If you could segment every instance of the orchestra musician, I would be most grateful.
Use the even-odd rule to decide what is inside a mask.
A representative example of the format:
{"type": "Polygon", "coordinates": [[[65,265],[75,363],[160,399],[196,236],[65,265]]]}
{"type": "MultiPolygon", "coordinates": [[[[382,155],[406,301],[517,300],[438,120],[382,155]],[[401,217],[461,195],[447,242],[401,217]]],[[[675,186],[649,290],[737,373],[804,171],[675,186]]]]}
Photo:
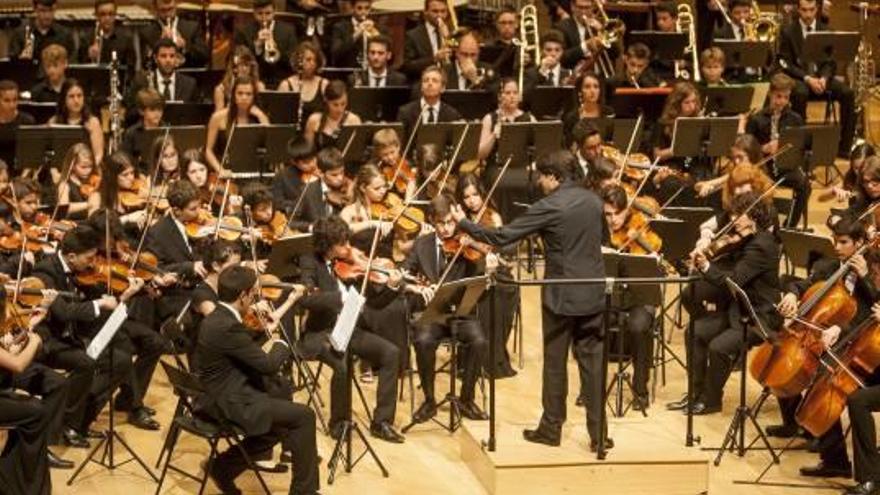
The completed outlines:
{"type": "Polygon", "coordinates": [[[35,124],[35,118],[29,113],[19,110],[18,106],[19,102],[19,88],[18,84],[11,80],[3,78],[0,82],[0,159],[10,165],[15,164],[15,147],[16,139],[15,132],[18,127],[22,125],[31,125],[35,124]]]}
{"type": "Polygon", "coordinates": [[[416,27],[406,32],[405,38],[403,63],[400,69],[410,80],[415,81],[422,77],[427,68],[437,64],[441,65],[449,63],[452,52],[452,48],[447,44],[450,37],[449,29],[446,25],[449,14],[448,6],[445,0],[424,0],[423,22],[416,27]]]}
{"type": "Polygon", "coordinates": [[[66,71],[68,67],[68,52],[61,44],[50,44],[43,49],[39,56],[41,69],[43,73],[42,80],[35,85],[30,90],[31,96],[31,100],[37,102],[58,102],[62,87],[66,79],[66,71]]]}
{"type": "Polygon", "coordinates": [[[73,220],[84,220],[87,216],[89,206],[88,199],[93,192],[97,192],[100,184],[100,176],[96,166],[94,156],[90,148],[83,143],[77,143],[68,150],[63,161],[61,172],[57,182],[57,202],[62,205],[67,205],[67,218],[73,220]]]}
{"type": "Polygon", "coordinates": [[[158,128],[164,124],[163,119],[165,101],[155,89],[145,88],[138,91],[135,97],[137,113],[139,117],[136,122],[127,127],[123,134],[120,150],[125,152],[138,161],[139,168],[143,173],[147,170],[146,158],[149,150],[143,149],[144,143],[143,135],[145,130],[158,128]]]}
{"type": "Polygon", "coordinates": [[[93,115],[85,99],[85,91],[83,85],[74,79],[68,77],[62,85],[57,104],[56,114],[51,117],[48,122],[49,125],[69,125],[82,127],[86,134],[96,162],[100,163],[104,155],[104,135],[98,118],[93,115]]]}
{"type": "Polygon", "coordinates": [[[700,71],[702,78],[699,84],[703,87],[724,86],[728,83],[724,76],[726,72],[725,66],[726,60],[723,50],[717,47],[708,47],[700,55],[700,71]]]}
{"type": "MultiPolygon", "coordinates": [[[[523,79],[526,95],[526,101],[529,101],[529,92],[536,86],[561,86],[567,84],[571,78],[572,70],[561,66],[561,58],[564,47],[564,39],[561,32],[555,30],[551,30],[542,35],[540,42],[542,59],[534,62],[524,73],[523,79]]],[[[501,77],[515,77],[515,75],[501,77]]]]}
{"type": "Polygon", "coordinates": [[[132,33],[124,27],[117,25],[117,9],[116,2],[111,0],[96,0],[94,4],[94,13],[96,21],[95,27],[80,34],[79,51],[78,60],[84,63],[109,64],[112,58],[111,54],[115,52],[118,63],[128,74],[133,74],[136,68],[137,58],[132,33]]]}
{"type": "Polygon", "coordinates": [[[487,52],[496,54],[494,60],[485,60],[491,63],[494,72],[500,77],[515,77],[521,62],[528,67],[538,62],[529,60],[519,62],[519,49],[514,40],[518,37],[520,24],[519,13],[512,5],[502,5],[496,14],[494,23],[496,38],[484,46],[484,53],[487,52]]]}
{"type": "Polygon", "coordinates": [[[275,6],[273,0],[255,0],[253,4],[253,18],[236,31],[234,37],[234,43],[236,47],[246,47],[251,54],[256,57],[256,64],[258,64],[259,72],[269,87],[275,88],[290,71],[290,60],[287,55],[293,51],[297,45],[297,34],[294,26],[276,17],[275,6]],[[266,46],[270,46],[274,44],[277,55],[277,60],[273,59],[271,55],[267,55],[266,46]]]}
{"type": "Polygon", "coordinates": [[[325,58],[319,46],[311,41],[304,41],[299,43],[290,56],[292,66],[294,74],[281,81],[278,86],[278,91],[296,92],[300,94],[299,107],[299,122],[305,122],[312,113],[319,110],[322,104],[322,94],[331,80],[319,75],[325,64],[325,58]]]}
{"type": "Polygon", "coordinates": [[[468,90],[485,89],[494,90],[497,82],[495,75],[490,65],[479,60],[480,46],[480,38],[476,31],[464,31],[457,36],[457,45],[454,51],[453,61],[445,67],[446,75],[446,85],[444,90],[468,90]]]}
{"type": "Polygon", "coordinates": [[[303,132],[304,138],[319,150],[328,147],[337,146],[340,132],[343,127],[349,125],[357,125],[361,123],[360,116],[348,110],[348,91],[344,82],[336,80],[330,82],[324,90],[322,95],[324,104],[322,110],[311,114],[305,124],[303,132]]]}
{"type": "MultiPolygon", "coordinates": [[[[420,92],[420,98],[406,104],[399,108],[396,120],[404,124],[404,135],[410,135],[417,120],[421,118],[423,124],[458,121],[462,119],[461,114],[452,106],[441,100],[442,92],[446,89],[447,79],[446,72],[437,66],[429,66],[421,73],[420,92]]],[[[441,3],[434,0],[428,0],[430,4],[441,3]]]]}
{"type": "MultiPolygon", "coordinates": [[[[656,31],[661,32],[670,33],[677,32],[678,26],[678,4],[673,1],[662,1],[654,6],[654,27],[656,31]]],[[[649,67],[659,80],[664,81],[674,81],[677,75],[675,71],[676,61],[655,56],[651,59],[649,67]]],[[[687,61],[678,60],[679,65],[687,61]]]]}
{"type": "Polygon", "coordinates": [[[170,40],[177,48],[175,58],[181,57],[184,67],[204,67],[209,60],[210,51],[205,42],[205,36],[198,22],[180,17],[177,11],[177,0],[151,0],[155,11],[155,18],[141,28],[140,33],[142,60],[147,61],[153,58],[155,47],[160,46],[160,41],[164,39],[170,40]]]}
{"type": "Polygon", "coordinates": [[[57,44],[63,46],[69,54],[73,55],[75,51],[75,44],[73,36],[70,30],[55,21],[55,15],[57,0],[32,0],[34,14],[33,19],[25,22],[11,33],[8,50],[10,55],[15,58],[27,60],[33,60],[38,58],[46,47],[52,44],[57,44]],[[32,42],[25,38],[26,33],[33,38],[32,42]]]}
{"type": "Polygon", "coordinates": [[[334,67],[362,68],[367,63],[364,59],[364,47],[367,40],[381,34],[380,28],[374,18],[370,19],[372,0],[353,0],[351,4],[351,17],[349,21],[343,20],[335,23],[331,30],[330,57],[334,67]]]}
{"type": "Polygon", "coordinates": [[[319,180],[317,160],[317,153],[314,146],[302,137],[297,137],[288,142],[287,151],[287,165],[274,176],[272,186],[273,196],[276,207],[290,214],[298,201],[305,185],[319,180]]]}
{"type": "MultiPolygon", "coordinates": [[[[571,15],[561,20],[555,27],[564,34],[566,47],[562,57],[562,63],[564,67],[574,69],[581,61],[585,60],[585,69],[593,68],[598,73],[593,66],[598,55],[606,49],[598,35],[603,26],[596,17],[595,10],[595,0],[570,0],[571,15]]],[[[613,46],[608,53],[613,63],[618,57],[619,51],[613,46]]]]}
{"type": "MultiPolygon", "coordinates": [[[[197,408],[210,415],[213,407],[219,408],[223,415],[242,429],[245,437],[241,444],[247,456],[252,457],[268,450],[281,441],[282,448],[292,453],[293,465],[289,493],[297,495],[316,495],[319,487],[319,475],[314,414],[308,406],[292,402],[289,397],[277,397],[267,391],[263,381],[253,377],[272,377],[292,355],[289,344],[280,338],[273,339],[270,351],[265,353],[252,338],[253,331],[242,325],[243,317],[259,297],[256,274],[253,269],[232,265],[219,274],[217,292],[218,300],[215,310],[203,319],[199,328],[195,354],[195,369],[208,392],[197,399],[197,408]]],[[[235,486],[235,480],[248,466],[243,453],[237,447],[231,446],[217,456],[208,474],[223,493],[243,493],[235,486]]],[[[267,331],[272,332],[279,324],[280,314],[267,314],[267,331]]],[[[300,288],[291,292],[288,301],[295,302],[304,294],[300,288]]]]}
{"type": "Polygon", "coordinates": [[[712,176],[711,167],[696,157],[674,157],[672,149],[672,133],[676,119],[680,117],[695,117],[701,115],[702,107],[699,90],[691,82],[679,82],[673,86],[673,90],[667,97],[662,113],[651,134],[651,140],[654,158],[661,166],[652,178],[655,199],[664,204],[680,188],[686,188],[679,198],[679,204],[694,204],[693,191],[686,186],[693,181],[700,181],[712,176]]]}
{"type": "Polygon", "coordinates": [[[266,91],[266,86],[260,76],[260,71],[259,66],[252,52],[245,46],[235,46],[233,54],[229,59],[224,77],[214,89],[213,94],[214,110],[215,112],[226,108],[231,98],[231,86],[234,80],[239,77],[250,77],[256,81],[258,92],[266,91]]]}
{"type": "Polygon", "coordinates": [[[574,82],[578,106],[563,115],[562,121],[567,143],[571,143],[576,124],[582,119],[605,118],[614,118],[614,109],[603,103],[603,88],[599,76],[591,72],[585,72],[574,82]]]}
{"type": "Polygon", "coordinates": [[[367,73],[363,75],[362,71],[355,71],[348,83],[352,86],[381,87],[392,87],[407,86],[408,82],[405,75],[390,66],[393,60],[392,41],[387,35],[381,34],[369,38],[367,42],[367,73]]]}
{"type": "MultiPolygon", "coordinates": [[[[596,194],[580,186],[574,179],[576,159],[569,151],[557,151],[541,158],[537,162],[538,184],[545,197],[532,205],[521,215],[499,229],[482,227],[467,220],[463,211],[455,207],[452,214],[460,229],[478,241],[500,246],[507,245],[534,233],[542,235],[546,260],[545,277],[549,279],[605,277],[601,251],[601,243],[607,229],[603,219],[602,202],[596,194]]],[[[587,428],[592,452],[598,450],[600,433],[600,409],[606,406],[597,398],[602,397],[604,384],[601,380],[602,351],[601,320],[604,305],[603,290],[599,285],[582,286],[543,286],[542,291],[543,372],[542,391],[543,415],[537,428],[524,430],[523,435],[527,441],[557,446],[561,443],[561,428],[566,418],[567,366],[570,347],[574,345],[587,402],[587,428]]],[[[613,441],[606,437],[604,448],[613,448],[613,441]]]]}
{"type": "Polygon", "coordinates": [[[152,49],[153,69],[139,73],[132,84],[126,100],[128,108],[134,108],[133,101],[136,97],[138,91],[144,88],[153,88],[160,94],[165,102],[176,101],[187,103],[195,102],[199,90],[196,79],[177,70],[180,68],[178,47],[169,38],[161,38],[152,49]]]}
{"type": "Polygon", "coordinates": [[[230,105],[224,109],[213,113],[207,125],[207,134],[205,148],[205,157],[213,172],[221,176],[228,172],[224,164],[219,160],[225,159],[224,152],[234,126],[244,124],[269,124],[269,118],[256,104],[257,92],[257,83],[252,77],[235,77],[230,90],[232,97],[230,105]]]}
{"type": "Polygon", "coordinates": [[[651,56],[651,49],[643,43],[634,43],[626,47],[623,59],[624,61],[624,70],[620,72],[613,77],[606,80],[607,94],[613,94],[617,88],[646,88],[662,86],[661,80],[656,76],[650,66],[651,56]]]}

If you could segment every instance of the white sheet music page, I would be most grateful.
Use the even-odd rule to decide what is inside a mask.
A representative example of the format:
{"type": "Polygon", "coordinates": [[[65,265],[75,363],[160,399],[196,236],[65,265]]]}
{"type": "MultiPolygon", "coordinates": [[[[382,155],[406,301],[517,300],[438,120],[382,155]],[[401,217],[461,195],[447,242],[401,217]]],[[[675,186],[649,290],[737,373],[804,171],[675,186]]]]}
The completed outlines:
{"type": "Polygon", "coordinates": [[[344,352],[347,348],[361,310],[365,302],[365,298],[351,285],[346,292],[342,295],[343,307],[333,329],[330,335],[330,341],[333,348],[339,352],[344,352]]]}
{"type": "Polygon", "coordinates": [[[125,303],[120,303],[112,313],[103,326],[91,342],[87,348],[87,355],[94,360],[100,355],[115,335],[118,330],[128,317],[127,306],[125,303]]]}

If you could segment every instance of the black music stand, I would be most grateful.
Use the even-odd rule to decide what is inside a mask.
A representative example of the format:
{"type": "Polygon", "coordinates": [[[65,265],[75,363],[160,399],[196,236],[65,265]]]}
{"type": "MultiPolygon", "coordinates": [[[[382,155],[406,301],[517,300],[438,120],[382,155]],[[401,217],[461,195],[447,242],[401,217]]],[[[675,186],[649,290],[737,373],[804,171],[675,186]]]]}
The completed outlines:
{"type": "Polygon", "coordinates": [[[729,85],[727,86],[714,86],[701,88],[701,93],[706,102],[705,106],[707,114],[721,116],[733,116],[749,112],[754,93],[754,87],[750,85],[729,85]]]}
{"type": "Polygon", "coordinates": [[[41,126],[21,126],[16,129],[16,159],[15,170],[22,170],[28,168],[36,169],[41,167],[61,169],[62,162],[67,150],[73,145],[79,143],[89,143],[88,134],[82,126],[41,126]]]}
{"type": "MultiPolygon", "coordinates": [[[[617,345],[617,368],[612,381],[608,384],[605,395],[606,399],[611,399],[611,389],[615,390],[614,402],[611,408],[614,417],[623,417],[632,406],[632,400],[624,406],[624,387],[628,389],[632,397],[637,396],[632,380],[624,365],[624,341],[626,337],[625,322],[621,312],[636,305],[646,305],[661,307],[663,303],[659,286],[638,285],[630,286],[623,284],[616,284],[612,293],[612,305],[618,316],[617,321],[618,326],[617,345]]],[[[637,255],[618,253],[603,253],[606,276],[614,279],[629,277],[662,277],[664,273],[660,269],[657,257],[649,255],[637,255]]],[[[641,408],[642,417],[647,417],[646,408],[641,408]]],[[[605,310],[610,311],[611,307],[605,310]]]]}
{"type": "Polygon", "coordinates": [[[500,137],[498,141],[497,157],[512,157],[510,166],[525,168],[538,157],[561,148],[563,139],[562,124],[556,120],[547,122],[524,122],[502,123],[500,137]]]}
{"type": "Polygon", "coordinates": [[[739,117],[678,117],[674,123],[672,141],[672,156],[683,157],[712,158],[726,155],[738,135],[739,117]]]}
{"type": "Polygon", "coordinates": [[[38,57],[34,60],[28,60],[13,58],[0,61],[0,73],[5,78],[11,79],[17,83],[19,87],[19,91],[28,91],[39,82],[42,72],[38,57]]]}
{"type": "Polygon", "coordinates": [[[258,94],[259,107],[268,115],[271,124],[299,124],[299,117],[300,97],[299,93],[283,91],[263,91],[258,94]]]}
{"type": "MultiPolygon", "coordinates": [[[[791,144],[792,150],[777,157],[773,163],[778,171],[789,171],[800,167],[809,178],[816,166],[824,166],[834,169],[842,178],[842,173],[836,168],[835,161],[841,136],[841,130],[838,124],[812,124],[799,127],[788,128],[781,131],[779,139],[779,148],[791,144]]],[[[832,180],[830,174],[826,173],[826,180],[823,185],[828,186],[832,180]]]]}
{"type": "Polygon", "coordinates": [[[680,60],[684,58],[684,53],[688,43],[688,33],[653,31],[631,31],[627,36],[629,45],[640,42],[651,48],[652,58],[663,60],[680,60]]]}
{"type": "Polygon", "coordinates": [[[802,268],[809,272],[812,265],[816,260],[822,257],[836,258],[836,254],[832,240],[826,236],[802,231],[787,229],[781,229],[778,231],[782,244],[783,252],[788,260],[790,265],[789,274],[793,273],[795,269],[802,268]]]}
{"type": "Polygon", "coordinates": [[[858,47],[862,37],[861,33],[857,32],[829,31],[818,31],[807,33],[803,43],[802,61],[807,64],[813,64],[818,67],[829,64],[837,70],[837,60],[851,61],[855,59],[858,47]]]}
{"type": "MultiPolygon", "coordinates": [[[[651,219],[651,227],[663,240],[662,255],[665,260],[671,263],[687,258],[699,235],[699,226],[676,218],[651,219]]],[[[666,340],[666,329],[665,325],[667,318],[674,324],[679,326],[680,319],[675,319],[668,314],[670,309],[677,305],[678,296],[667,304],[666,299],[666,285],[662,289],[663,293],[660,306],[660,322],[655,333],[655,339],[659,344],[659,358],[662,374],[662,383],[665,387],[666,382],[665,365],[668,361],[666,357],[667,353],[686,371],[686,364],[671,347],[666,340]]]]}
{"type": "Polygon", "coordinates": [[[216,86],[221,83],[225,75],[225,69],[185,68],[179,68],[177,73],[189,76],[196,80],[196,87],[198,91],[196,96],[195,101],[200,102],[213,102],[213,96],[216,86]]]}
{"type": "Polygon", "coordinates": [[[272,246],[269,256],[266,269],[266,273],[272,274],[277,276],[284,281],[299,276],[298,260],[300,255],[313,252],[312,234],[308,233],[304,234],[298,233],[276,239],[272,246]]]}
{"type": "Polygon", "coordinates": [[[493,91],[482,90],[447,90],[442,93],[441,100],[445,103],[458,110],[466,120],[479,120],[496,109],[498,100],[496,95],[493,91]]]}
{"type": "MultiPolygon", "coordinates": [[[[77,79],[85,90],[86,101],[90,106],[94,114],[101,106],[107,102],[110,91],[110,69],[109,65],[105,65],[87,64],[83,65],[77,64],[73,64],[68,66],[65,72],[66,77],[77,79]]],[[[120,75],[125,71],[120,70],[120,75]]],[[[121,88],[126,86],[122,85],[121,88]]]]}
{"type": "Polygon", "coordinates": [[[355,72],[361,70],[360,68],[342,67],[325,67],[321,69],[320,75],[331,80],[340,80],[347,83],[355,72]]]}
{"type": "Polygon", "coordinates": [[[207,103],[193,103],[174,101],[168,101],[165,105],[163,113],[163,120],[174,126],[195,125],[199,125],[204,126],[210,119],[214,112],[214,105],[207,103]]]}
{"type": "Polygon", "coordinates": [[[397,86],[375,87],[357,86],[349,89],[349,109],[366,121],[377,122],[395,122],[398,109],[410,100],[412,89],[407,86],[397,86]]]}
{"type": "Polygon", "coordinates": [[[446,122],[442,123],[422,124],[416,132],[413,152],[427,145],[433,145],[439,150],[445,150],[444,157],[451,158],[464,132],[467,132],[458,155],[456,164],[477,158],[480,136],[482,128],[480,122],[446,122]]]}
{"type": "Polygon", "coordinates": [[[728,67],[733,68],[756,68],[761,69],[768,65],[771,55],[771,46],[770,42],[754,41],[740,41],[729,39],[717,39],[712,42],[724,52],[728,67]]]}
{"type": "Polygon", "coordinates": [[[613,95],[610,96],[609,103],[615,111],[615,116],[621,118],[635,118],[640,114],[644,115],[645,122],[656,122],[659,118],[662,112],[669,91],[663,91],[652,88],[647,90],[636,90],[632,88],[616,88],[613,95]]]}
{"type": "MultiPolygon", "coordinates": [[[[203,126],[179,126],[161,127],[153,129],[145,129],[138,137],[136,152],[142,149],[145,154],[149,153],[155,140],[164,138],[166,131],[173,138],[176,147],[181,155],[185,150],[192,149],[199,149],[205,147],[206,137],[206,128],[203,126]]],[[[139,160],[146,165],[148,169],[152,166],[149,156],[135,156],[134,158],[139,160]]]]}
{"type": "Polygon", "coordinates": [[[375,133],[382,129],[393,129],[397,134],[399,142],[403,143],[404,136],[403,135],[404,131],[402,123],[365,123],[354,125],[348,125],[341,127],[337,142],[343,147],[339,150],[344,153],[343,157],[344,161],[347,165],[364,163],[369,160],[372,153],[372,140],[375,133]]]}
{"type": "MultiPolygon", "coordinates": [[[[417,328],[434,323],[441,323],[449,326],[454,350],[456,341],[455,326],[451,320],[458,318],[464,318],[471,314],[488,286],[489,278],[486,274],[445,283],[438,287],[432,299],[413,325],[417,328]]],[[[450,390],[442,401],[436,405],[438,409],[445,404],[449,405],[449,421],[445,424],[434,418],[430,419],[450,433],[455,433],[461,424],[460,400],[456,394],[455,382],[457,377],[457,361],[453,355],[449,363],[450,377],[450,390]]],[[[400,430],[405,433],[419,423],[414,420],[400,430]]]]}
{"type": "MultiPolygon", "coordinates": [[[[600,117],[598,118],[585,118],[580,120],[585,121],[593,125],[599,132],[602,137],[603,142],[612,144],[617,148],[621,150],[626,150],[632,138],[632,134],[636,129],[637,118],[616,118],[600,117]]],[[[634,143],[641,143],[645,126],[641,126],[635,138],[634,143]]]]}
{"type": "Polygon", "coordinates": [[[228,146],[229,153],[228,168],[236,175],[240,177],[255,177],[262,178],[270,174],[272,170],[271,164],[282,162],[287,158],[287,143],[297,135],[296,129],[290,125],[241,124],[236,126],[231,136],[232,141],[228,146]]]}
{"type": "Polygon", "coordinates": [[[20,101],[17,107],[19,111],[27,113],[34,117],[35,123],[46,123],[53,116],[57,113],[57,103],[53,102],[44,102],[20,101]]]}
{"type": "Polygon", "coordinates": [[[528,107],[534,117],[539,120],[557,120],[577,106],[577,96],[573,86],[536,86],[529,91],[527,101],[528,107]]]}

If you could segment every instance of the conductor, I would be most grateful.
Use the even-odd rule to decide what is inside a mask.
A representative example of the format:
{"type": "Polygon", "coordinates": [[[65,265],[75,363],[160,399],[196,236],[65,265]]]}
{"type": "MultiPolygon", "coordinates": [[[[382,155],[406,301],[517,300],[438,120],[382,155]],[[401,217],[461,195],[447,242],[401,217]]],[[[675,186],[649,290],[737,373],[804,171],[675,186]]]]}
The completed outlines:
{"type": "MultiPolygon", "coordinates": [[[[577,160],[569,151],[557,151],[540,158],[537,163],[537,184],[545,196],[512,222],[500,228],[487,228],[467,220],[463,211],[456,207],[452,214],[461,229],[476,240],[499,246],[510,244],[535,233],[541,234],[546,253],[545,279],[604,278],[604,265],[601,249],[602,238],[606,235],[602,202],[596,194],[580,186],[574,179],[577,160]]],[[[567,357],[572,344],[586,392],[587,425],[591,451],[598,450],[603,389],[602,376],[602,340],[601,325],[604,302],[603,289],[600,285],[545,285],[542,292],[543,372],[542,396],[543,414],[537,429],[522,431],[526,441],[554,446],[560,445],[562,426],[566,418],[567,378],[567,357]]],[[[606,438],[605,449],[613,447],[611,439],[606,438]]]]}

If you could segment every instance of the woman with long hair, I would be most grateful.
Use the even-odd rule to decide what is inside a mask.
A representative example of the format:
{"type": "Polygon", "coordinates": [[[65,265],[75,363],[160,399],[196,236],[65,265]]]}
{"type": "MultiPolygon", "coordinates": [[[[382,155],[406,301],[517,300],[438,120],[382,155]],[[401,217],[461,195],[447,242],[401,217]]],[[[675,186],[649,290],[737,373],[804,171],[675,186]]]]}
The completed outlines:
{"type": "Polygon", "coordinates": [[[299,122],[304,123],[312,113],[319,110],[321,106],[321,97],[330,80],[319,75],[325,64],[325,58],[319,46],[310,40],[299,43],[290,56],[290,64],[294,69],[294,74],[279,83],[277,91],[298,92],[300,96],[299,122]]]}
{"type": "Polygon", "coordinates": [[[56,114],[49,119],[48,125],[67,125],[80,126],[87,132],[89,144],[95,157],[96,164],[103,160],[105,142],[102,128],[99,120],[96,116],[92,115],[86,100],[84,87],[77,79],[67,78],[62,85],[57,105],[56,114]]]}
{"type": "Polygon", "coordinates": [[[304,138],[318,150],[333,146],[337,147],[339,135],[342,128],[347,125],[356,125],[361,123],[360,117],[354,113],[348,110],[348,99],[347,88],[344,82],[335,79],[327,85],[323,92],[323,107],[321,111],[311,114],[305,124],[303,134],[304,138]]]}
{"type": "Polygon", "coordinates": [[[77,143],[69,148],[64,158],[57,188],[57,202],[62,205],[67,205],[67,218],[73,220],[82,220],[86,218],[89,209],[88,198],[92,193],[97,191],[100,183],[100,175],[97,169],[94,157],[90,147],[83,143],[77,143]]]}
{"type": "Polygon", "coordinates": [[[231,86],[232,104],[226,108],[216,112],[211,116],[207,128],[207,136],[205,150],[206,160],[216,174],[223,174],[225,171],[221,162],[232,127],[241,124],[269,124],[269,120],[266,114],[256,105],[257,89],[257,81],[248,76],[235,78],[231,86]]]}
{"type": "Polygon", "coordinates": [[[598,75],[593,72],[585,72],[576,79],[574,87],[578,105],[564,114],[562,120],[564,133],[566,137],[566,142],[570,144],[572,131],[576,123],[581,119],[614,118],[614,109],[604,104],[603,84],[598,75]]]}
{"type": "Polygon", "coordinates": [[[225,109],[232,96],[231,88],[235,78],[247,76],[252,78],[256,81],[258,93],[266,89],[264,83],[261,81],[259,73],[259,66],[255,57],[248,47],[240,45],[235,47],[234,51],[227,64],[226,71],[224,76],[220,83],[215,86],[213,93],[213,99],[215,111],[219,111],[225,109]]]}

